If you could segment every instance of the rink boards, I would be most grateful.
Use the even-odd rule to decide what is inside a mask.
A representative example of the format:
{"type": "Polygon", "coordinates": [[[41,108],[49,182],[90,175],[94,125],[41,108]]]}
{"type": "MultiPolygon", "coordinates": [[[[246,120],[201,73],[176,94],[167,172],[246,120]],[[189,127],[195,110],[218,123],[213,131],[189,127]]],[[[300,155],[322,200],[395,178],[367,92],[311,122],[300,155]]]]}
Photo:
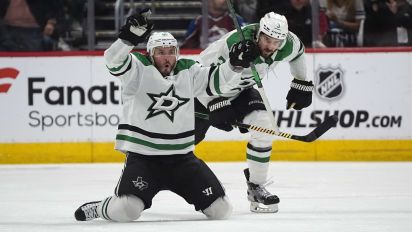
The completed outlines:
{"type": "MultiPolygon", "coordinates": [[[[412,161],[411,140],[322,140],[312,143],[306,143],[287,141],[281,141],[274,143],[274,148],[271,158],[272,161],[412,161]]],[[[0,144],[1,155],[0,156],[0,163],[6,164],[33,163],[82,163],[105,162],[122,162],[125,158],[123,154],[113,150],[113,143],[102,143],[79,142],[75,143],[16,143],[0,144]]],[[[246,160],[246,141],[205,141],[196,147],[195,153],[199,157],[206,161],[242,161],[246,160]]]]}
{"type": "MultiPolygon", "coordinates": [[[[340,119],[337,126],[325,134],[319,141],[308,143],[275,138],[271,160],[318,160],[322,161],[337,160],[397,161],[412,160],[412,49],[397,50],[344,50],[332,52],[308,52],[307,57],[307,71],[315,86],[312,105],[302,111],[285,111],[286,97],[292,77],[287,64],[280,64],[275,71],[263,78],[264,88],[281,131],[302,135],[309,133],[321,120],[332,114],[338,115],[340,119]]],[[[2,109],[0,116],[0,163],[57,163],[80,162],[115,162],[124,160],[124,156],[113,149],[113,143],[120,118],[120,82],[108,74],[101,56],[89,55],[53,55],[40,56],[0,57],[0,105],[2,109]]],[[[196,154],[208,161],[244,161],[248,136],[235,130],[229,133],[211,129],[208,133],[205,141],[196,147],[196,154]]],[[[196,58],[196,55],[182,55],[183,57],[196,58]]]]}

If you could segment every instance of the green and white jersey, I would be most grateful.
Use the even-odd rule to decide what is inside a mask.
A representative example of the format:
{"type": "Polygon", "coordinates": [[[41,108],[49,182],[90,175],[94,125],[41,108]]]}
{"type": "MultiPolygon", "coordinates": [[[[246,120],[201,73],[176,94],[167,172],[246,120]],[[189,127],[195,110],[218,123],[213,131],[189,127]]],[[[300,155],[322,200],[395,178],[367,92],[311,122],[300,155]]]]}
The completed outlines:
{"type": "MultiPolygon", "coordinates": [[[[266,77],[269,71],[274,69],[281,62],[288,62],[290,66],[290,70],[293,77],[302,80],[306,80],[306,64],[304,54],[305,49],[303,44],[295,34],[289,31],[286,40],[276,52],[270,57],[266,59],[260,56],[253,60],[260,77],[262,78],[266,77]]],[[[232,45],[240,41],[240,37],[238,32],[235,29],[227,34],[219,40],[213,43],[203,51],[200,53],[199,62],[206,66],[214,64],[218,64],[224,62],[229,59],[229,52],[232,45]]],[[[258,32],[259,24],[252,24],[242,27],[242,30],[246,40],[256,41],[256,35],[258,32]]],[[[242,76],[253,76],[250,68],[243,70],[242,76]]],[[[198,98],[205,105],[213,98],[198,98]]],[[[228,97],[233,96],[237,96],[238,93],[232,93],[228,97]]]]}
{"type": "Polygon", "coordinates": [[[179,59],[173,71],[170,76],[163,77],[152,63],[149,58],[139,53],[129,53],[133,48],[119,39],[106,50],[104,55],[107,67],[112,75],[119,77],[122,83],[122,92],[123,112],[117,134],[115,148],[123,152],[129,151],[146,155],[161,155],[184,154],[194,150],[194,97],[218,95],[227,92],[231,89],[236,87],[240,80],[240,73],[233,72],[227,63],[214,67],[203,67],[198,63],[189,59],[179,59]]]}

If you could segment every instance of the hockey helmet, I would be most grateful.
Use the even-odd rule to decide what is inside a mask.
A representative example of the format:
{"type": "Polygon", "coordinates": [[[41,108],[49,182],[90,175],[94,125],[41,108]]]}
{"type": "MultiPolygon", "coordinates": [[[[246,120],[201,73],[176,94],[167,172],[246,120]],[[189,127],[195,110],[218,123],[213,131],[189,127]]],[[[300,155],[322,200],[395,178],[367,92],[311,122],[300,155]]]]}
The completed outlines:
{"type": "Polygon", "coordinates": [[[152,57],[153,56],[154,48],[159,47],[175,47],[176,51],[176,56],[180,55],[179,54],[179,50],[177,41],[171,33],[167,32],[155,32],[149,37],[147,45],[147,51],[150,57],[152,57]]]}
{"type": "Polygon", "coordinates": [[[259,30],[257,35],[258,35],[262,32],[271,37],[279,40],[283,40],[286,39],[288,32],[288,23],[286,17],[282,15],[273,12],[269,12],[262,17],[259,24],[259,30]]]}

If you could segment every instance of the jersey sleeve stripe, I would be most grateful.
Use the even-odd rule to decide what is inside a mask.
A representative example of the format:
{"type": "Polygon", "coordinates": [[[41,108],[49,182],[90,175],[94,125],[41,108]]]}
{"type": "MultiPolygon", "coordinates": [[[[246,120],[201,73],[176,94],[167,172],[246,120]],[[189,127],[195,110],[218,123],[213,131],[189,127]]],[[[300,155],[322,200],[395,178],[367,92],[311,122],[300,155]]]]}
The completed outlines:
{"type": "Polygon", "coordinates": [[[216,68],[214,75],[213,74],[214,84],[214,88],[217,94],[221,95],[222,94],[220,88],[219,82],[220,82],[219,74],[220,68],[218,68],[217,70],[216,68]]]}
{"type": "Polygon", "coordinates": [[[209,71],[208,78],[208,83],[207,85],[206,92],[209,96],[213,96],[214,95],[211,90],[210,83],[212,82],[210,82],[213,71],[216,69],[216,66],[211,66],[209,71]]]}
{"type": "Polygon", "coordinates": [[[123,72],[117,73],[110,72],[111,75],[116,76],[120,76],[124,74],[131,69],[132,64],[130,61],[129,64],[125,70],[123,72]]]}
{"type": "Polygon", "coordinates": [[[116,67],[110,68],[106,65],[106,66],[109,70],[111,72],[117,72],[121,70],[126,64],[129,60],[130,59],[130,55],[128,55],[124,61],[120,66],[116,67]]]}
{"type": "Polygon", "coordinates": [[[300,45],[298,52],[299,53],[295,56],[297,57],[294,57],[291,61],[291,62],[297,59],[303,54],[305,49],[304,50],[304,46],[303,44],[299,39],[300,45]]]}

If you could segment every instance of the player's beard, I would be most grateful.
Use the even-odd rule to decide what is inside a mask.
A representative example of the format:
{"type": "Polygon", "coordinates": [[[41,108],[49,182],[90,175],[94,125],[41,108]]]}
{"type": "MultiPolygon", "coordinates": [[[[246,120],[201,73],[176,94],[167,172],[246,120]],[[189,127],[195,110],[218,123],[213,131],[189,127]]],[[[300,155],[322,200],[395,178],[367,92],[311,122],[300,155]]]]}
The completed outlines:
{"type": "Polygon", "coordinates": [[[268,48],[262,48],[264,49],[260,49],[260,52],[261,56],[265,58],[265,59],[271,57],[276,50],[266,49],[268,48]]]}
{"type": "Polygon", "coordinates": [[[164,76],[166,76],[170,75],[171,72],[173,67],[171,63],[168,61],[167,61],[159,67],[159,72],[164,76]]]}

